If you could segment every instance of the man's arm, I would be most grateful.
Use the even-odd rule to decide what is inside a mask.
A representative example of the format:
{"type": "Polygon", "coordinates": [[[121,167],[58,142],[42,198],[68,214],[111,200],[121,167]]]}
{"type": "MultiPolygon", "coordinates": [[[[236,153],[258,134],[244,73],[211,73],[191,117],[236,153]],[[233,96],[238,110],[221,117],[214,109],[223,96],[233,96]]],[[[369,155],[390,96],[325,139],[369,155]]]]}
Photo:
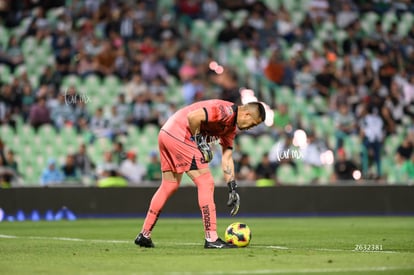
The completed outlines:
{"type": "Polygon", "coordinates": [[[224,149],[223,148],[222,161],[222,166],[225,182],[227,183],[229,190],[229,198],[227,204],[229,207],[233,207],[230,213],[233,216],[237,214],[239,210],[240,202],[240,197],[236,190],[237,186],[235,179],[234,162],[232,155],[232,149],[228,148],[224,149]]]}
{"type": "Polygon", "coordinates": [[[202,154],[203,158],[203,162],[204,161],[208,163],[213,159],[213,154],[205,136],[200,135],[200,127],[202,122],[207,120],[207,115],[205,109],[198,109],[189,113],[187,116],[189,127],[191,134],[191,139],[196,143],[199,150],[202,154]]]}
{"type": "Polygon", "coordinates": [[[227,183],[235,179],[234,163],[232,155],[232,150],[228,148],[224,149],[223,148],[222,159],[222,166],[224,178],[225,182],[227,183]]]}
{"type": "Polygon", "coordinates": [[[190,112],[187,116],[189,127],[190,131],[192,136],[194,136],[200,132],[200,127],[202,122],[206,121],[206,113],[204,109],[201,108],[190,112]]]}

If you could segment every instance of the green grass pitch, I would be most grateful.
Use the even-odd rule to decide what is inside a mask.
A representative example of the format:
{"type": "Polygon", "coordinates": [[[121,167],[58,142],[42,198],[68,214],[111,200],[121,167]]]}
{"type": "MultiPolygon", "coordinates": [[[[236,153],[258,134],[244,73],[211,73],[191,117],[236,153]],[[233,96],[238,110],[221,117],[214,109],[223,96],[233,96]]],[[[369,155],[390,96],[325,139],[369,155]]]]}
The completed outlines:
{"type": "Polygon", "coordinates": [[[247,223],[252,231],[252,240],[249,246],[245,248],[224,250],[207,250],[203,248],[203,232],[200,218],[191,218],[185,219],[161,217],[153,233],[153,238],[156,248],[152,249],[140,248],[133,244],[133,240],[142,225],[143,219],[80,219],[75,221],[37,222],[0,222],[0,274],[167,274],[306,274],[414,274],[414,217],[328,217],[288,218],[249,218],[239,217],[218,219],[218,229],[220,236],[224,238],[224,230],[230,223],[238,221],[247,223]]]}

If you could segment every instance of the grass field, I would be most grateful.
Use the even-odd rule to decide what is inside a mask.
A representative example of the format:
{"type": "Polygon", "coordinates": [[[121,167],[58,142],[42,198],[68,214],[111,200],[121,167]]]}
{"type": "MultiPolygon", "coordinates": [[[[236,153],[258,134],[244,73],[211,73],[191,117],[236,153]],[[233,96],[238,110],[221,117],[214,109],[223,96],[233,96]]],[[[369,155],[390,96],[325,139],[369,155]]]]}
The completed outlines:
{"type": "Polygon", "coordinates": [[[384,217],[274,218],[219,218],[218,230],[222,238],[226,226],[232,222],[239,221],[247,223],[252,230],[252,243],[246,248],[223,250],[207,250],[203,248],[203,236],[201,219],[177,219],[161,217],[153,234],[153,239],[157,248],[151,249],[139,248],[133,244],[133,240],[142,223],[142,219],[82,219],[74,221],[44,222],[0,222],[0,274],[170,274],[301,274],[305,273],[322,274],[414,274],[414,217],[384,217]]]}

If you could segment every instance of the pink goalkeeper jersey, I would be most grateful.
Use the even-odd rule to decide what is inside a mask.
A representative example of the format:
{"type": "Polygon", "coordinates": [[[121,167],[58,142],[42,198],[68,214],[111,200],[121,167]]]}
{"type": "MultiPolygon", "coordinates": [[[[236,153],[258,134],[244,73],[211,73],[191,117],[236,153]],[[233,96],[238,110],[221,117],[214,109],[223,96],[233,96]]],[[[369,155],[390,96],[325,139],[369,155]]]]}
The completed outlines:
{"type": "Polygon", "coordinates": [[[237,107],[234,103],[222,100],[214,99],[212,100],[207,100],[194,103],[179,110],[166,122],[162,129],[181,141],[186,142],[190,139],[191,135],[188,123],[187,114],[192,111],[201,108],[203,108],[206,114],[206,121],[201,123],[200,132],[203,136],[210,137],[210,141],[219,140],[223,148],[232,148],[237,129],[236,125],[237,111],[237,107]]]}

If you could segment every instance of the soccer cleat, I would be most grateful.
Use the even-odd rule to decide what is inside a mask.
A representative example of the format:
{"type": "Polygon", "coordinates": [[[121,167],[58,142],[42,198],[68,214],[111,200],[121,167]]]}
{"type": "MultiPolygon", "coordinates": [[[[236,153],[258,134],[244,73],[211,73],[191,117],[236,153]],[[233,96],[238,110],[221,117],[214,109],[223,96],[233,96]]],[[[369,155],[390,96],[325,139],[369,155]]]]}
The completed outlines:
{"type": "Polygon", "coordinates": [[[153,242],[152,242],[151,238],[145,238],[141,232],[136,238],[134,242],[135,242],[135,244],[140,246],[141,247],[153,248],[154,246],[153,242]]]}
{"type": "Polygon", "coordinates": [[[237,248],[237,246],[233,244],[228,243],[224,241],[219,238],[216,241],[212,242],[205,241],[204,248],[211,248],[215,249],[228,248],[237,248]]]}

